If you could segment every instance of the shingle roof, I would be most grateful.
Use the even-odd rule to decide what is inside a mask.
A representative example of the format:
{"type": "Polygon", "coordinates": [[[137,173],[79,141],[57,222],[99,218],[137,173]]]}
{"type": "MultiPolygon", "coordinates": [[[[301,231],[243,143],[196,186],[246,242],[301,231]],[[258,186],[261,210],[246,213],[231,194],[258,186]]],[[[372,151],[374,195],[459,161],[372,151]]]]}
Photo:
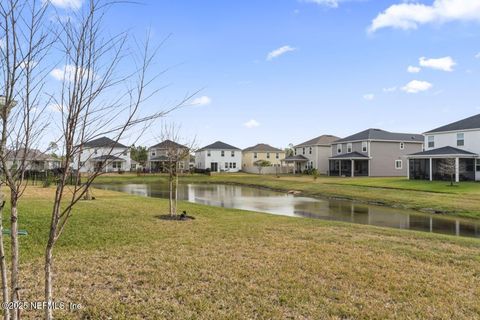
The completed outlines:
{"type": "Polygon", "coordinates": [[[283,150],[273,147],[267,144],[266,144],[261,143],[254,146],[249,147],[243,150],[244,152],[247,151],[252,151],[269,152],[283,152],[283,150]]]}
{"type": "Polygon", "coordinates": [[[308,161],[308,158],[307,158],[302,155],[293,155],[295,156],[290,156],[285,158],[284,160],[285,162],[300,161],[308,161]]]}
{"type": "Polygon", "coordinates": [[[213,150],[241,150],[238,148],[220,141],[217,141],[212,144],[206,146],[198,150],[199,151],[208,150],[206,149],[213,150]]]}
{"type": "Polygon", "coordinates": [[[443,147],[429,150],[412,154],[409,155],[409,157],[420,156],[433,156],[437,155],[466,156],[478,156],[475,153],[464,150],[449,146],[445,146],[447,147],[443,147]]]}
{"type": "Polygon", "coordinates": [[[317,145],[330,145],[335,141],[341,138],[331,135],[322,135],[304,142],[295,146],[296,147],[310,146],[317,145]]]}
{"type": "Polygon", "coordinates": [[[178,143],[167,139],[157,144],[150,147],[149,149],[154,149],[152,148],[158,149],[162,149],[175,148],[180,149],[187,148],[187,147],[178,143]]]}
{"type": "Polygon", "coordinates": [[[424,136],[419,134],[405,133],[401,133],[389,132],[384,130],[371,128],[366,130],[365,130],[342,139],[335,141],[338,142],[344,142],[366,140],[375,140],[396,141],[401,141],[424,142],[424,136]]]}
{"type": "Polygon", "coordinates": [[[350,153],[343,154],[336,156],[330,157],[330,159],[344,159],[361,158],[369,158],[369,157],[361,153],[357,152],[352,152],[350,153]]]}
{"type": "Polygon", "coordinates": [[[84,147],[93,148],[103,148],[101,147],[110,148],[114,147],[117,148],[128,148],[128,147],[107,137],[100,137],[102,138],[95,139],[84,143],[84,147]]]}
{"type": "Polygon", "coordinates": [[[47,154],[36,149],[29,149],[21,148],[17,150],[7,150],[6,155],[7,160],[13,161],[14,160],[22,160],[25,156],[25,160],[30,161],[53,161],[58,160],[47,154]]]}
{"type": "Polygon", "coordinates": [[[480,114],[478,114],[473,116],[454,122],[437,128],[426,132],[427,133],[429,133],[451,131],[470,129],[479,129],[480,127],[480,114]]]}

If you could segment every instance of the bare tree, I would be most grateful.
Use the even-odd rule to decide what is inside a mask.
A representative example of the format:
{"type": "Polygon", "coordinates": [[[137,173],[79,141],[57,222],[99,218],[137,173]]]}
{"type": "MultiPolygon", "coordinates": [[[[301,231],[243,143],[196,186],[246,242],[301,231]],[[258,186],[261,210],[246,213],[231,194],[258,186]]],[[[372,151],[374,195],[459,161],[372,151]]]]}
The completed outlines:
{"type": "Polygon", "coordinates": [[[254,162],[254,166],[256,166],[258,170],[259,174],[261,174],[263,169],[263,168],[267,167],[271,167],[272,165],[273,164],[269,161],[265,160],[258,160],[254,162]]]}
{"type": "MultiPolygon", "coordinates": [[[[44,80],[48,73],[48,68],[42,67],[40,63],[46,55],[52,44],[52,40],[47,29],[44,24],[47,2],[38,0],[27,1],[11,0],[5,0],[0,3],[0,59],[1,63],[0,102],[0,122],[2,126],[0,136],[0,165],[2,172],[2,179],[10,191],[10,230],[11,244],[10,293],[8,289],[6,265],[2,229],[0,225],[0,267],[1,271],[3,302],[11,301],[14,305],[19,300],[20,288],[18,225],[18,204],[25,188],[24,180],[25,173],[28,168],[31,154],[30,150],[38,144],[46,125],[42,120],[41,115],[46,103],[40,98],[44,87],[44,80]]],[[[20,316],[19,309],[11,313],[5,308],[3,312],[4,319],[18,319],[20,316]]]]}
{"type": "MultiPolygon", "coordinates": [[[[452,158],[448,158],[450,159],[442,159],[438,166],[438,172],[442,174],[450,177],[450,185],[453,186],[455,181],[455,177],[457,168],[456,164],[456,160],[452,158]]],[[[460,165],[459,170],[460,173],[464,168],[464,165],[460,165]]]]}
{"type": "Polygon", "coordinates": [[[162,126],[161,138],[162,142],[162,154],[165,158],[165,164],[169,177],[168,181],[169,185],[169,213],[171,217],[177,217],[178,188],[178,175],[180,171],[184,171],[188,169],[188,164],[192,153],[196,147],[196,143],[195,139],[190,140],[181,138],[180,127],[174,124],[162,126]]]}

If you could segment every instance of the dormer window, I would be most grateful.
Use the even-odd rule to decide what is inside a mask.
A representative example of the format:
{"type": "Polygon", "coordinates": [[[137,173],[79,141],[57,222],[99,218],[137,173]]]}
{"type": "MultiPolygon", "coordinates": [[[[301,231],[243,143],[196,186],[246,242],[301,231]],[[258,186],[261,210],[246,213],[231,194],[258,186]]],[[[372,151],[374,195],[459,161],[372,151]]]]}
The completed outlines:
{"type": "Polygon", "coordinates": [[[457,146],[464,146],[464,133],[457,133],[457,146]]]}

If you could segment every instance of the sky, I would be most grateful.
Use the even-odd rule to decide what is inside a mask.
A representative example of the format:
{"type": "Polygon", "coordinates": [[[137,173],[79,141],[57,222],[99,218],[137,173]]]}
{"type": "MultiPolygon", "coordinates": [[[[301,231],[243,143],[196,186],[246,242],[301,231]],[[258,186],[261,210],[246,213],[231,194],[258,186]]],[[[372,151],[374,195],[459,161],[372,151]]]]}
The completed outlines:
{"type": "MultiPolygon", "coordinates": [[[[480,112],[480,0],[425,0],[421,1],[351,0],[247,0],[237,1],[215,0],[144,0],[137,4],[119,4],[107,13],[105,25],[112,33],[127,30],[140,38],[150,29],[152,42],[159,43],[166,39],[157,56],[155,68],[169,70],[153,84],[165,88],[146,103],[145,109],[154,111],[180,100],[186,95],[200,90],[188,106],[172,113],[162,121],[181,125],[181,134],[188,139],[195,137],[198,145],[203,146],[219,140],[241,148],[263,143],[282,148],[290,143],[297,144],[323,134],[330,134],[344,137],[369,128],[378,128],[390,131],[419,133],[480,112]]],[[[156,123],[137,141],[147,146],[158,142],[160,124],[156,123]]],[[[50,0],[59,9],[78,9],[85,5],[81,0],[50,0]]]]}

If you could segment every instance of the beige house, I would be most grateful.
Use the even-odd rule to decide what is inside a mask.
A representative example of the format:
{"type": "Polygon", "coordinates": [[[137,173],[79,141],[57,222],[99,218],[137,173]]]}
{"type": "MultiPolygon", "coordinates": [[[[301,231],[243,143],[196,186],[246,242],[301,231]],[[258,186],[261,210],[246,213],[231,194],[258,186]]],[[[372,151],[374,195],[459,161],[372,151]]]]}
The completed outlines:
{"type": "Polygon", "coordinates": [[[271,163],[271,166],[262,168],[260,173],[278,173],[281,171],[279,169],[281,165],[282,161],[285,157],[285,151],[271,146],[267,144],[260,143],[254,146],[247,148],[242,151],[242,171],[252,173],[259,173],[259,168],[255,164],[259,161],[267,161],[271,163]]]}

